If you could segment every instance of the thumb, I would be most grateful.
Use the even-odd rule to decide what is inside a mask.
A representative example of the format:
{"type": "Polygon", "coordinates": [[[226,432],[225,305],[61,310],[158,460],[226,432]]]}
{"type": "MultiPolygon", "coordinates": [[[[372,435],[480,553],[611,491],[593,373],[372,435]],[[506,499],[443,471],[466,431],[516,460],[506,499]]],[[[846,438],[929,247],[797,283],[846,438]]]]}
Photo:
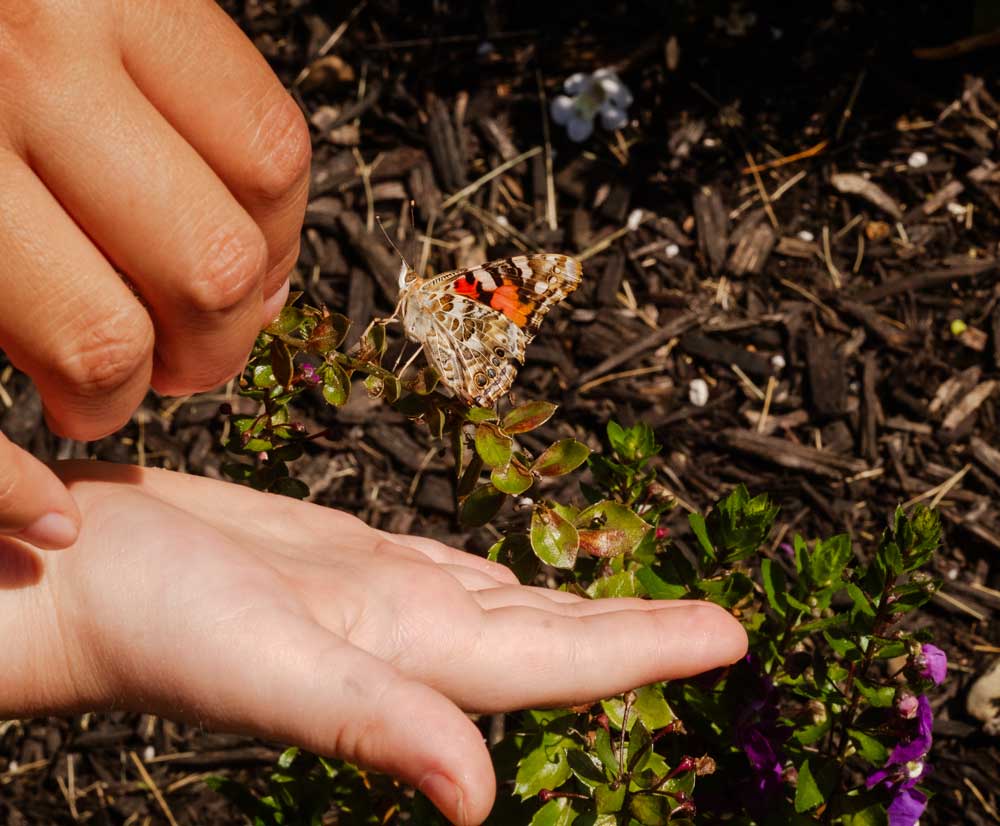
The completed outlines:
{"type": "Polygon", "coordinates": [[[68,547],[76,541],[80,520],[79,512],[72,497],[51,469],[0,433],[0,534],[13,535],[42,549],[55,549],[68,547]]]}

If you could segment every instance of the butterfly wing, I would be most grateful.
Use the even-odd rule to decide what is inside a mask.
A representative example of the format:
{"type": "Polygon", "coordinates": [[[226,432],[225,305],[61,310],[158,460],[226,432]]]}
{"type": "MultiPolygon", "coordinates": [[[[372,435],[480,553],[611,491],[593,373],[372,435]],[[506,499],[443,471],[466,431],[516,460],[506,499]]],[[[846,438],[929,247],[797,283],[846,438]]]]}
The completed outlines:
{"type": "Polygon", "coordinates": [[[537,333],[543,319],[550,309],[569,295],[580,283],[583,268],[574,258],[560,254],[540,254],[515,256],[486,263],[476,267],[444,273],[428,280],[424,289],[439,290],[469,298],[498,312],[518,327],[526,331],[530,340],[537,333]]]}
{"type": "Polygon", "coordinates": [[[524,350],[531,337],[500,313],[474,300],[458,295],[445,295],[429,313],[430,320],[422,340],[428,359],[441,376],[443,382],[467,403],[490,407],[509,390],[516,376],[518,367],[524,360],[524,350]]]}
{"type": "Polygon", "coordinates": [[[406,297],[402,323],[408,336],[425,347],[428,359],[440,374],[443,382],[465,401],[483,406],[491,406],[510,389],[517,372],[517,365],[523,364],[525,348],[537,332],[542,320],[549,310],[573,291],[580,283],[581,267],[574,259],[559,254],[540,254],[502,259],[471,268],[445,273],[414,285],[406,297]]]}

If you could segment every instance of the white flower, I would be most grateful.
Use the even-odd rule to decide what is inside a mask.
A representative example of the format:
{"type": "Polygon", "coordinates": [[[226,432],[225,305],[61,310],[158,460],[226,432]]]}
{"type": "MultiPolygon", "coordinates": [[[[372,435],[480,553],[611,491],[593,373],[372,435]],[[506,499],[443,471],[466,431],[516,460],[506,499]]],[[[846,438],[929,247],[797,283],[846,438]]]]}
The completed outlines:
{"type": "Polygon", "coordinates": [[[593,133],[593,121],[599,114],[602,126],[609,131],[623,128],[628,122],[627,109],[633,101],[632,95],[613,70],[604,68],[590,74],[576,73],[567,78],[563,85],[564,94],[555,97],[550,106],[551,116],[556,123],[565,127],[571,140],[581,143],[593,133]]]}
{"type": "Polygon", "coordinates": [[[709,398],[709,388],[707,383],[704,379],[696,378],[691,381],[689,387],[689,400],[694,406],[701,407],[707,403],[709,398]]]}

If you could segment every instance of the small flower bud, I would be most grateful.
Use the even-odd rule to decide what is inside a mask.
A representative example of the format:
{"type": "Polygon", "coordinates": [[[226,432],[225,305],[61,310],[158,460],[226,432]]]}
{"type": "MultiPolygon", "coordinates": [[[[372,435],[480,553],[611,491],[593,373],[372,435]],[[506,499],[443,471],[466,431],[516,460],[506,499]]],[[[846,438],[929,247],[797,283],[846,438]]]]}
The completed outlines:
{"type": "Polygon", "coordinates": [[[896,703],[896,710],[903,719],[915,719],[918,709],[918,701],[916,696],[907,692],[903,692],[898,697],[896,703]]]}

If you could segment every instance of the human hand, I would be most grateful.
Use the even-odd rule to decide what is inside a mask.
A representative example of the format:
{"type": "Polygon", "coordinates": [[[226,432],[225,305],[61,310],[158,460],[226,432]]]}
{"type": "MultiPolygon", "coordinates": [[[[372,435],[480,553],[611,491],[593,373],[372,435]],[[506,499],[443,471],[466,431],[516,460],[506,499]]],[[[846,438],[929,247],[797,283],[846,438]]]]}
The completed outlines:
{"type": "MultiPolygon", "coordinates": [[[[0,5],[0,296],[0,347],[38,386],[50,426],[61,435],[84,440],[104,436],[126,423],[151,384],[163,394],[183,394],[216,386],[240,371],[257,331],[279,312],[287,294],[287,276],[296,259],[308,184],[310,138],[302,114],[253,46],[212,0],[100,1],[28,0],[0,5]]],[[[21,535],[44,547],[65,546],[75,539],[76,508],[45,467],[5,442],[0,445],[0,532],[20,531],[50,513],[48,521],[21,535]]]]}
{"type": "Polygon", "coordinates": [[[0,537],[0,633],[5,641],[5,667],[0,676],[0,718],[122,706],[256,734],[395,774],[425,792],[451,821],[476,825],[486,817],[495,796],[494,774],[480,732],[459,708],[484,712],[576,704],[659,680],[682,677],[735,661],[744,653],[747,639],[737,620],[710,604],[616,599],[590,601],[563,592],[520,586],[507,568],[426,539],[385,534],[344,513],[184,474],[89,462],[62,464],[58,469],[84,513],[78,544],[61,554],[41,554],[14,540],[0,537]]]}

